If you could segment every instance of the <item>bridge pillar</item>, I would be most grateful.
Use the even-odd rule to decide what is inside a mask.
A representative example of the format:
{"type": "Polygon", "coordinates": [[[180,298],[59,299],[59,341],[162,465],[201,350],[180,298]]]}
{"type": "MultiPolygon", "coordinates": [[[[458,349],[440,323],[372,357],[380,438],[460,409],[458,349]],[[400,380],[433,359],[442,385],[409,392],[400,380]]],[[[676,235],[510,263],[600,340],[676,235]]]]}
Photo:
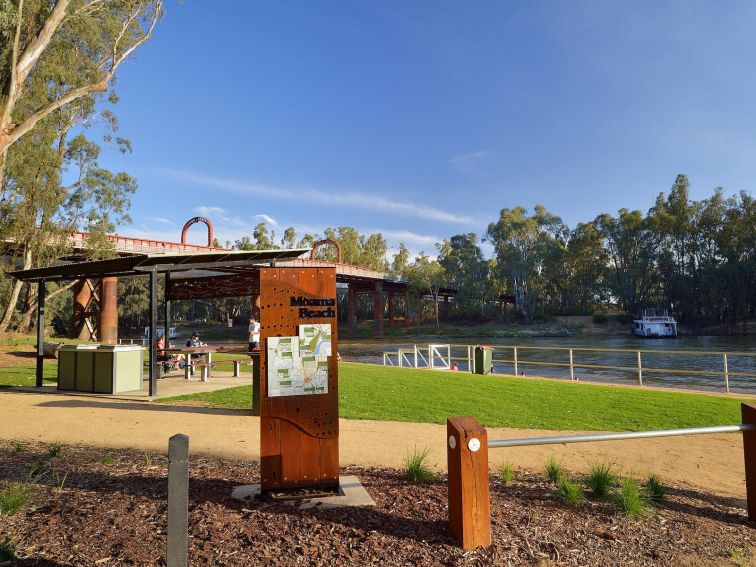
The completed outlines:
{"type": "Polygon", "coordinates": [[[117,284],[119,280],[115,277],[107,277],[100,280],[100,305],[99,322],[98,326],[99,330],[99,340],[106,343],[117,343],[118,337],[118,320],[117,301],[118,289],[117,284]]]}
{"type": "Polygon", "coordinates": [[[84,340],[88,340],[92,337],[94,329],[91,329],[88,325],[88,319],[91,314],[92,290],[88,281],[84,279],[77,281],[73,288],[73,306],[71,319],[70,338],[84,340]]]}
{"type": "Polygon", "coordinates": [[[392,292],[388,292],[387,297],[387,318],[389,327],[394,327],[394,295],[392,292]]]}
{"type": "Polygon", "coordinates": [[[411,321],[410,320],[411,316],[409,296],[409,292],[408,290],[404,292],[404,326],[407,327],[411,325],[411,321]]]}
{"type": "Polygon", "coordinates": [[[353,338],[356,334],[357,326],[357,297],[356,290],[353,283],[349,283],[348,288],[348,335],[353,338]]]}
{"type": "Polygon", "coordinates": [[[373,294],[374,304],[374,314],[373,331],[374,337],[383,337],[384,304],[383,291],[383,283],[380,281],[376,281],[373,294]]]}

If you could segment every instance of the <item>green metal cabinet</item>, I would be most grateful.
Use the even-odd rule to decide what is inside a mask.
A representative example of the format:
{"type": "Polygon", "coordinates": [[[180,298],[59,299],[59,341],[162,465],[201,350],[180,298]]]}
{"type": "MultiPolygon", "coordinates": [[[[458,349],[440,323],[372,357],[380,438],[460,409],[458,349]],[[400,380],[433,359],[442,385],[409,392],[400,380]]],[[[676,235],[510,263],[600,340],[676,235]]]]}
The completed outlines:
{"type": "Polygon", "coordinates": [[[137,345],[64,345],[58,351],[58,389],[93,393],[114,394],[142,389],[143,348],[137,345]]]}

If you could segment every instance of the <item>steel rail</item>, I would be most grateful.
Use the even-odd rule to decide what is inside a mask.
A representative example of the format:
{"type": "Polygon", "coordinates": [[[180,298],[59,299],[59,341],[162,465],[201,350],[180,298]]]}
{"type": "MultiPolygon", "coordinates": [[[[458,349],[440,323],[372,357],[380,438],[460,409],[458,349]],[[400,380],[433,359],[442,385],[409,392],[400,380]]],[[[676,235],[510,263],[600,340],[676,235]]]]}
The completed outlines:
{"type": "MultiPolygon", "coordinates": [[[[660,354],[720,356],[727,354],[731,356],[756,357],[756,352],[734,351],[711,351],[681,350],[651,349],[632,349],[612,348],[590,347],[576,347],[544,346],[499,344],[486,345],[491,346],[495,349],[510,349],[515,348],[525,350],[546,350],[567,351],[572,350],[578,352],[605,352],[628,353],[660,354]]],[[[450,344],[451,347],[465,348],[477,346],[473,344],[450,344]]]]}
{"type": "Polygon", "coordinates": [[[741,424],[739,425],[728,425],[679,429],[608,433],[547,437],[540,437],[492,440],[488,441],[488,448],[496,448],[537,445],[558,444],[620,440],[690,435],[725,433],[730,433],[756,430],[756,424],[741,424]]]}

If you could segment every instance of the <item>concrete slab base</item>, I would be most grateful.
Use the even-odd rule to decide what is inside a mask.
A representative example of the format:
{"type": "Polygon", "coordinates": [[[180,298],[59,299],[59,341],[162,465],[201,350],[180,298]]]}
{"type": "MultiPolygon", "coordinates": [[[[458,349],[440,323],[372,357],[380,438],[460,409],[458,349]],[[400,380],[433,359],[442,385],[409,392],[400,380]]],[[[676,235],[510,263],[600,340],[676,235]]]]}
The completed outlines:
{"type": "MultiPolygon", "coordinates": [[[[339,478],[339,495],[284,501],[282,502],[291,505],[296,505],[300,508],[306,509],[315,507],[324,508],[331,508],[361,506],[374,506],[375,503],[355,475],[346,475],[339,478]]],[[[237,500],[248,502],[260,496],[261,492],[260,484],[240,485],[232,490],[231,497],[237,500]]]]}

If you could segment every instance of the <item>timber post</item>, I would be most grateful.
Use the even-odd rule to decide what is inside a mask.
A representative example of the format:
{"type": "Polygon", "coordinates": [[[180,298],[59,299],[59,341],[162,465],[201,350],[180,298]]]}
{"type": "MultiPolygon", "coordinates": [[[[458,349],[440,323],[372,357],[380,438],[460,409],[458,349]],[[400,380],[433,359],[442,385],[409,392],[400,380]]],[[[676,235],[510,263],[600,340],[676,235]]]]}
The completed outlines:
{"type": "MultiPolygon", "coordinates": [[[[743,438],[743,442],[745,473],[748,519],[752,521],[756,521],[756,430],[747,430],[742,432],[743,438]]],[[[741,406],[742,424],[756,424],[756,404],[750,404],[742,403],[741,406]]]]}
{"type": "Polygon", "coordinates": [[[447,420],[448,491],[449,525],[451,533],[463,548],[467,550],[479,547],[488,547],[491,543],[490,510],[488,457],[488,442],[486,429],[473,417],[456,417],[447,420]]]}
{"type": "Polygon", "coordinates": [[[188,563],[188,491],[189,477],[188,473],[189,437],[182,434],[175,434],[169,440],[168,469],[167,539],[167,567],[186,567],[188,563]]]}

